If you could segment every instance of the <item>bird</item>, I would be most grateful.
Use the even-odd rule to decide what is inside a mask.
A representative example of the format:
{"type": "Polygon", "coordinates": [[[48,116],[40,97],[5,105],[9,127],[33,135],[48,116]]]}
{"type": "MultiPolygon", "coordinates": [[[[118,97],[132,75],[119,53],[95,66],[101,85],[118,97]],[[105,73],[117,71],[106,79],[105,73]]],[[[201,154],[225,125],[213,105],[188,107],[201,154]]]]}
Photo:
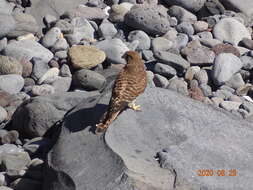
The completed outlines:
{"type": "Polygon", "coordinates": [[[136,111],[141,111],[140,105],[135,105],[135,100],[138,96],[144,92],[147,85],[147,79],[146,68],[143,61],[140,56],[138,52],[132,51],[128,51],[121,57],[126,60],[126,64],[123,68],[119,73],[115,81],[113,86],[112,93],[109,103],[108,109],[100,119],[100,123],[96,125],[96,133],[105,132],[109,126],[126,107],[130,108],[136,111]]]}

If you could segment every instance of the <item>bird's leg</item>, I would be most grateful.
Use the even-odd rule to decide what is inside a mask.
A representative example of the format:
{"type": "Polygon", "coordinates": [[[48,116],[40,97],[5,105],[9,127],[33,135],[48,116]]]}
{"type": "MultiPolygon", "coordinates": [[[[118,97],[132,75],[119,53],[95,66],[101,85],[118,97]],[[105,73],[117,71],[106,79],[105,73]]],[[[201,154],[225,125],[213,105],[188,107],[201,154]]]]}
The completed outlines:
{"type": "Polygon", "coordinates": [[[128,103],[128,107],[136,111],[141,111],[141,106],[139,105],[135,105],[135,101],[131,101],[133,102],[128,103]]]}

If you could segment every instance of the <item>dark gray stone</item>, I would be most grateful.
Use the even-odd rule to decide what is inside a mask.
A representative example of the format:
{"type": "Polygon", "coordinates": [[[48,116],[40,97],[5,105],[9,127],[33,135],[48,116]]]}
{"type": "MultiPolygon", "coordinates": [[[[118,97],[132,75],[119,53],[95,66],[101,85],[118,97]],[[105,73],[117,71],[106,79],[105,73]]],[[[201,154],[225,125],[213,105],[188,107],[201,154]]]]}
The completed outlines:
{"type": "Polygon", "coordinates": [[[169,82],[167,78],[159,74],[154,74],[153,81],[156,87],[165,88],[168,86],[169,82]]]}
{"type": "Polygon", "coordinates": [[[180,23],[180,24],[176,26],[176,28],[179,33],[183,33],[188,35],[189,36],[194,34],[194,29],[192,25],[193,24],[191,24],[188,22],[184,22],[180,23]]]}
{"type": "Polygon", "coordinates": [[[180,56],[166,51],[158,51],[160,52],[155,52],[155,57],[161,61],[161,62],[169,65],[173,67],[182,71],[182,70],[186,70],[189,66],[190,68],[190,63],[188,62],[180,56]]]}
{"type": "Polygon", "coordinates": [[[176,68],[175,70],[173,67],[172,67],[168,65],[160,63],[156,63],[154,67],[154,73],[160,74],[160,75],[171,78],[177,74],[176,68]]]}
{"type": "Polygon", "coordinates": [[[125,23],[133,28],[142,30],[149,34],[157,35],[161,35],[166,33],[169,29],[170,28],[170,24],[167,18],[167,16],[166,9],[162,6],[138,5],[134,5],[131,9],[125,16],[125,23]]]}
{"type": "Polygon", "coordinates": [[[86,90],[101,90],[104,86],[106,81],[105,77],[98,73],[97,72],[85,69],[82,69],[74,73],[73,78],[73,82],[76,87],[85,89],[86,90]]]}
{"type": "Polygon", "coordinates": [[[71,92],[52,94],[54,95],[36,97],[24,102],[20,107],[18,107],[13,116],[13,124],[11,128],[19,131],[21,136],[32,137],[43,136],[46,131],[57,121],[63,118],[64,114],[69,110],[81,102],[86,100],[87,98],[97,96],[99,92],[94,91],[92,92],[71,92]]]}
{"type": "Polygon", "coordinates": [[[174,5],[170,7],[168,12],[170,16],[173,16],[177,18],[177,19],[180,23],[185,21],[190,22],[192,22],[197,21],[197,17],[193,14],[185,9],[179,6],[174,5]]]}

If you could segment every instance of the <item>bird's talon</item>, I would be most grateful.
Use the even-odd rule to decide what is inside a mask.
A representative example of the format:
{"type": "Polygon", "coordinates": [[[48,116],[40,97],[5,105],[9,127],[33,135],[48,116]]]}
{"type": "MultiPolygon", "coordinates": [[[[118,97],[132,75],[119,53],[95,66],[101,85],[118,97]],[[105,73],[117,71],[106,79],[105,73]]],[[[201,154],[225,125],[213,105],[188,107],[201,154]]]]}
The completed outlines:
{"type": "Polygon", "coordinates": [[[136,111],[141,111],[141,106],[139,105],[135,105],[134,103],[130,103],[129,102],[128,107],[136,111]]]}

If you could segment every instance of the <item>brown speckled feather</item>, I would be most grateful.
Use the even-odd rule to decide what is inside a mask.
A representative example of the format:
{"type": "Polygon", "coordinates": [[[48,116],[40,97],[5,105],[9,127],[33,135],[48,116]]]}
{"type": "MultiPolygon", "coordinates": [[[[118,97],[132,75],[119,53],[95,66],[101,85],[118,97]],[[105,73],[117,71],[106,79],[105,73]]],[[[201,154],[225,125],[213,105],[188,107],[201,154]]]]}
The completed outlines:
{"type": "Polygon", "coordinates": [[[115,82],[113,89],[112,94],[107,112],[105,114],[101,119],[101,123],[97,125],[97,132],[100,132],[106,129],[114,119],[116,119],[117,115],[131,102],[136,99],[136,98],[139,94],[143,93],[146,87],[147,83],[147,77],[145,68],[144,63],[139,56],[137,52],[129,51],[130,52],[126,52],[127,57],[127,63],[123,69],[119,74],[115,82]]]}

